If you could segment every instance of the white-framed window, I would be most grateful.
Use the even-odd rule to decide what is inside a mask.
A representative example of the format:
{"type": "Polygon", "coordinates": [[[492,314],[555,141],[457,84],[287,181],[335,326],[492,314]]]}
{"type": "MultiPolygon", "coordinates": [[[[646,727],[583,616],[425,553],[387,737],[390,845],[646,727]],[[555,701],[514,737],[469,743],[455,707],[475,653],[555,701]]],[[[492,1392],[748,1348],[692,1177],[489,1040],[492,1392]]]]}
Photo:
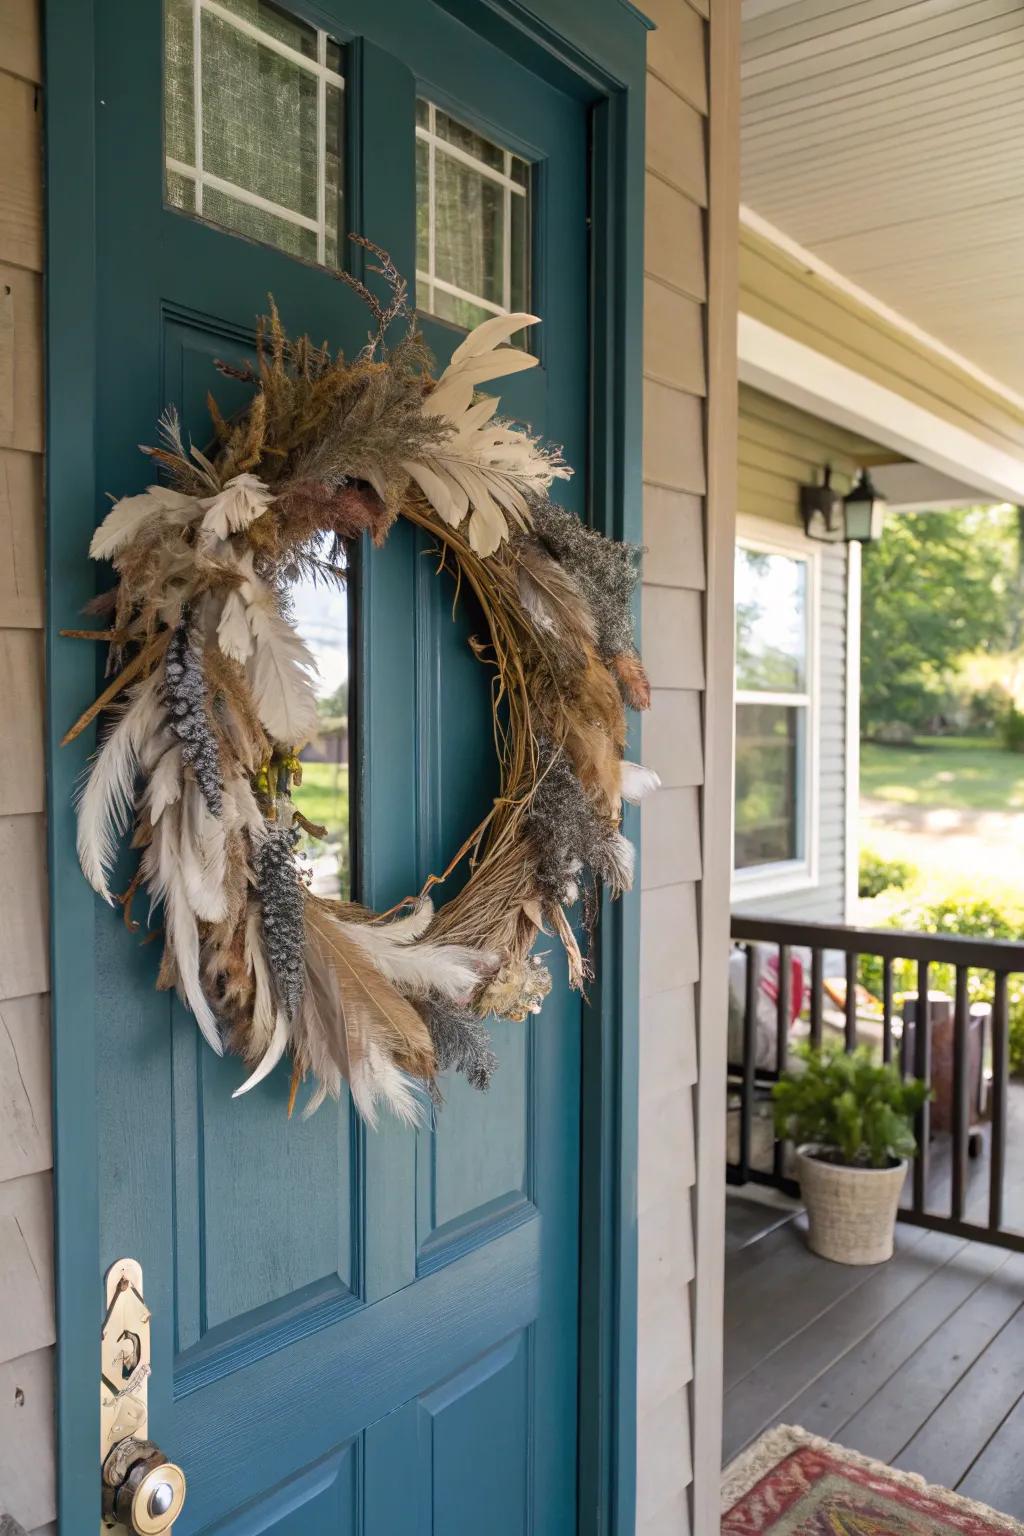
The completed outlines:
{"type": "Polygon", "coordinates": [[[733,890],[735,900],[747,900],[810,886],[815,882],[817,861],[819,606],[820,552],[796,531],[743,519],[738,530],[735,561],[736,689],[733,890]]]}
{"type": "Polygon", "coordinates": [[[530,297],[531,233],[531,165],[507,147],[493,142],[427,99],[419,98],[416,105],[417,227],[416,294],[418,309],[468,329],[494,315],[528,310],[530,297]]]}

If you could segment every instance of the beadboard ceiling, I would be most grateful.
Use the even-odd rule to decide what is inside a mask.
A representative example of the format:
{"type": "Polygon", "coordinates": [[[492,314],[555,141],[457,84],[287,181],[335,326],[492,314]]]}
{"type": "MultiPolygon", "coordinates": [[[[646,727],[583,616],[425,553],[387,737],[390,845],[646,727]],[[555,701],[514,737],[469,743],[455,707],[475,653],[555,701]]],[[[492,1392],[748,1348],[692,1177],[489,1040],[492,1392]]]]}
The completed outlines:
{"type": "Polygon", "coordinates": [[[1024,0],[750,0],[743,0],[743,203],[798,244],[1009,388],[1024,395],[1024,0]]]}

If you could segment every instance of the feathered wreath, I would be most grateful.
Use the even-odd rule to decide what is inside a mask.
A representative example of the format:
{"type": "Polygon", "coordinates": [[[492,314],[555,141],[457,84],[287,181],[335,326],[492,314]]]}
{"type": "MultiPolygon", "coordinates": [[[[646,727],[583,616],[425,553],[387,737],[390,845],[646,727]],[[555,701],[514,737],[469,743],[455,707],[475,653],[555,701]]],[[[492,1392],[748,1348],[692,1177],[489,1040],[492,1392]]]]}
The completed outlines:
{"type": "Polygon", "coordinates": [[[646,708],[650,690],[633,641],[630,607],[640,551],[601,537],[547,498],[552,482],[571,473],[559,454],[496,415],[498,400],[477,394],[479,384],[534,365],[534,356],[503,344],[537,317],[518,313],[487,320],[467,336],[438,380],[407,306],[405,285],[384,252],[371,245],[391,292],[387,305],[351,277],[376,321],[376,331],[355,361],[286,336],[275,307],[259,325],[255,367],[221,370],[254,386],[249,406],[228,422],[209,399],[216,442],[207,454],[185,445],[173,410],[160,423],[162,446],[149,449],[166,482],[116,502],[92,538],[90,555],[113,563],[118,583],[94,605],[110,626],[92,637],[109,642],[113,680],[64,738],[70,741],[116,700],[116,716],[91,765],[79,802],[78,851],[85,877],[108,902],[116,847],[130,825],[140,865],[121,901],[131,927],[131,899],[140,885],[163,912],[163,954],[157,986],[176,988],[214,1052],[229,1046],[254,1068],[237,1093],[253,1088],[291,1051],[294,1089],[307,1073],[317,1080],[307,1113],[347,1082],[358,1110],[372,1126],[382,1105],[406,1122],[419,1119],[422,1085],[435,1094],[437,1073],[453,1068],[484,1089],[496,1065],[484,1021],[491,1014],[519,1021],[539,1011],[551,978],[531,949],[539,932],[553,932],[566,949],[573,986],[582,987],[588,970],[565,909],[581,899],[589,921],[597,881],[617,895],[632,883],[633,850],[620,833],[621,804],[658,784],[655,775],[625,760],[625,707],[646,708]],[[494,668],[493,706],[502,788],[488,815],[404,915],[384,915],[312,893],[296,846],[300,828],[315,833],[292,803],[299,751],[317,729],[314,658],[289,620],[288,586],[311,571],[343,580],[345,546],[365,533],[379,546],[399,515],[433,535],[444,565],[475,595],[489,633],[474,651],[494,668]],[[472,872],[460,892],[436,912],[428,894],[466,857],[472,872]],[[384,338],[397,318],[406,329],[396,346],[384,338]]]}

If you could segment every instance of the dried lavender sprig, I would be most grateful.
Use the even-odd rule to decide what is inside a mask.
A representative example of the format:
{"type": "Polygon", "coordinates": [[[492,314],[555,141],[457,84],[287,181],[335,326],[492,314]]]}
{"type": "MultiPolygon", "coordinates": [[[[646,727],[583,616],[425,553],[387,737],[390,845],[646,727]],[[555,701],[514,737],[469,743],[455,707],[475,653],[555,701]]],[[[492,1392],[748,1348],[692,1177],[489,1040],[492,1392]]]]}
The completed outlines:
{"type": "Polygon", "coordinates": [[[305,939],[303,886],[294,850],[297,834],[293,829],[269,824],[254,850],[254,869],[261,906],[265,950],[278,1003],[292,1020],[296,1017],[304,990],[304,951],[305,939]]]}
{"type": "Polygon", "coordinates": [[[222,810],[222,777],[218,744],[211,727],[207,710],[207,688],[199,656],[192,642],[187,622],[183,620],[173,631],[165,656],[163,693],[171,726],[181,741],[183,762],[192,768],[197,783],[210,812],[219,817],[222,810]]]}

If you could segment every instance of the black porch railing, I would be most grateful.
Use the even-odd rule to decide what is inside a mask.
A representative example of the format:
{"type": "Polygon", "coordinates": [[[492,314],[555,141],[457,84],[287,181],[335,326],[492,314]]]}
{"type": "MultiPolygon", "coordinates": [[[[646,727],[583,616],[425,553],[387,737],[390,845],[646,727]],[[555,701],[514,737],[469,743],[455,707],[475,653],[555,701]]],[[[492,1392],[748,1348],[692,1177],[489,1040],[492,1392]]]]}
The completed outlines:
{"type": "Polygon", "coordinates": [[[787,1145],[775,1135],[770,1116],[770,1086],[787,1067],[794,1036],[820,1045],[828,1032],[848,1049],[873,1043],[881,1058],[932,1085],[933,1097],[921,1109],[915,1126],[918,1150],[899,1216],[910,1223],[1024,1252],[1024,1231],[1007,1226],[1005,1205],[1009,1108],[1009,1033],[1011,978],[1024,974],[1024,943],[732,916],[732,939],[747,958],[737,997],[736,976],[730,988],[733,1023],[738,1012],[742,1028],[730,1028],[728,1097],[735,1152],[726,1169],[730,1183],[758,1182],[796,1195],[798,1187],[787,1171],[787,1145]],[[857,985],[863,958],[871,957],[880,983],[877,998],[857,985]],[[987,1145],[988,1179],[978,1213],[980,1161],[972,1178],[971,1159],[981,1157],[987,1145]],[[754,1154],[754,1126],[770,1126],[768,1147],[754,1154]],[[936,973],[953,980],[952,996],[930,990],[936,973]],[[808,971],[804,1003],[793,996],[808,971]],[[911,977],[914,988],[896,986],[911,977]]]}

